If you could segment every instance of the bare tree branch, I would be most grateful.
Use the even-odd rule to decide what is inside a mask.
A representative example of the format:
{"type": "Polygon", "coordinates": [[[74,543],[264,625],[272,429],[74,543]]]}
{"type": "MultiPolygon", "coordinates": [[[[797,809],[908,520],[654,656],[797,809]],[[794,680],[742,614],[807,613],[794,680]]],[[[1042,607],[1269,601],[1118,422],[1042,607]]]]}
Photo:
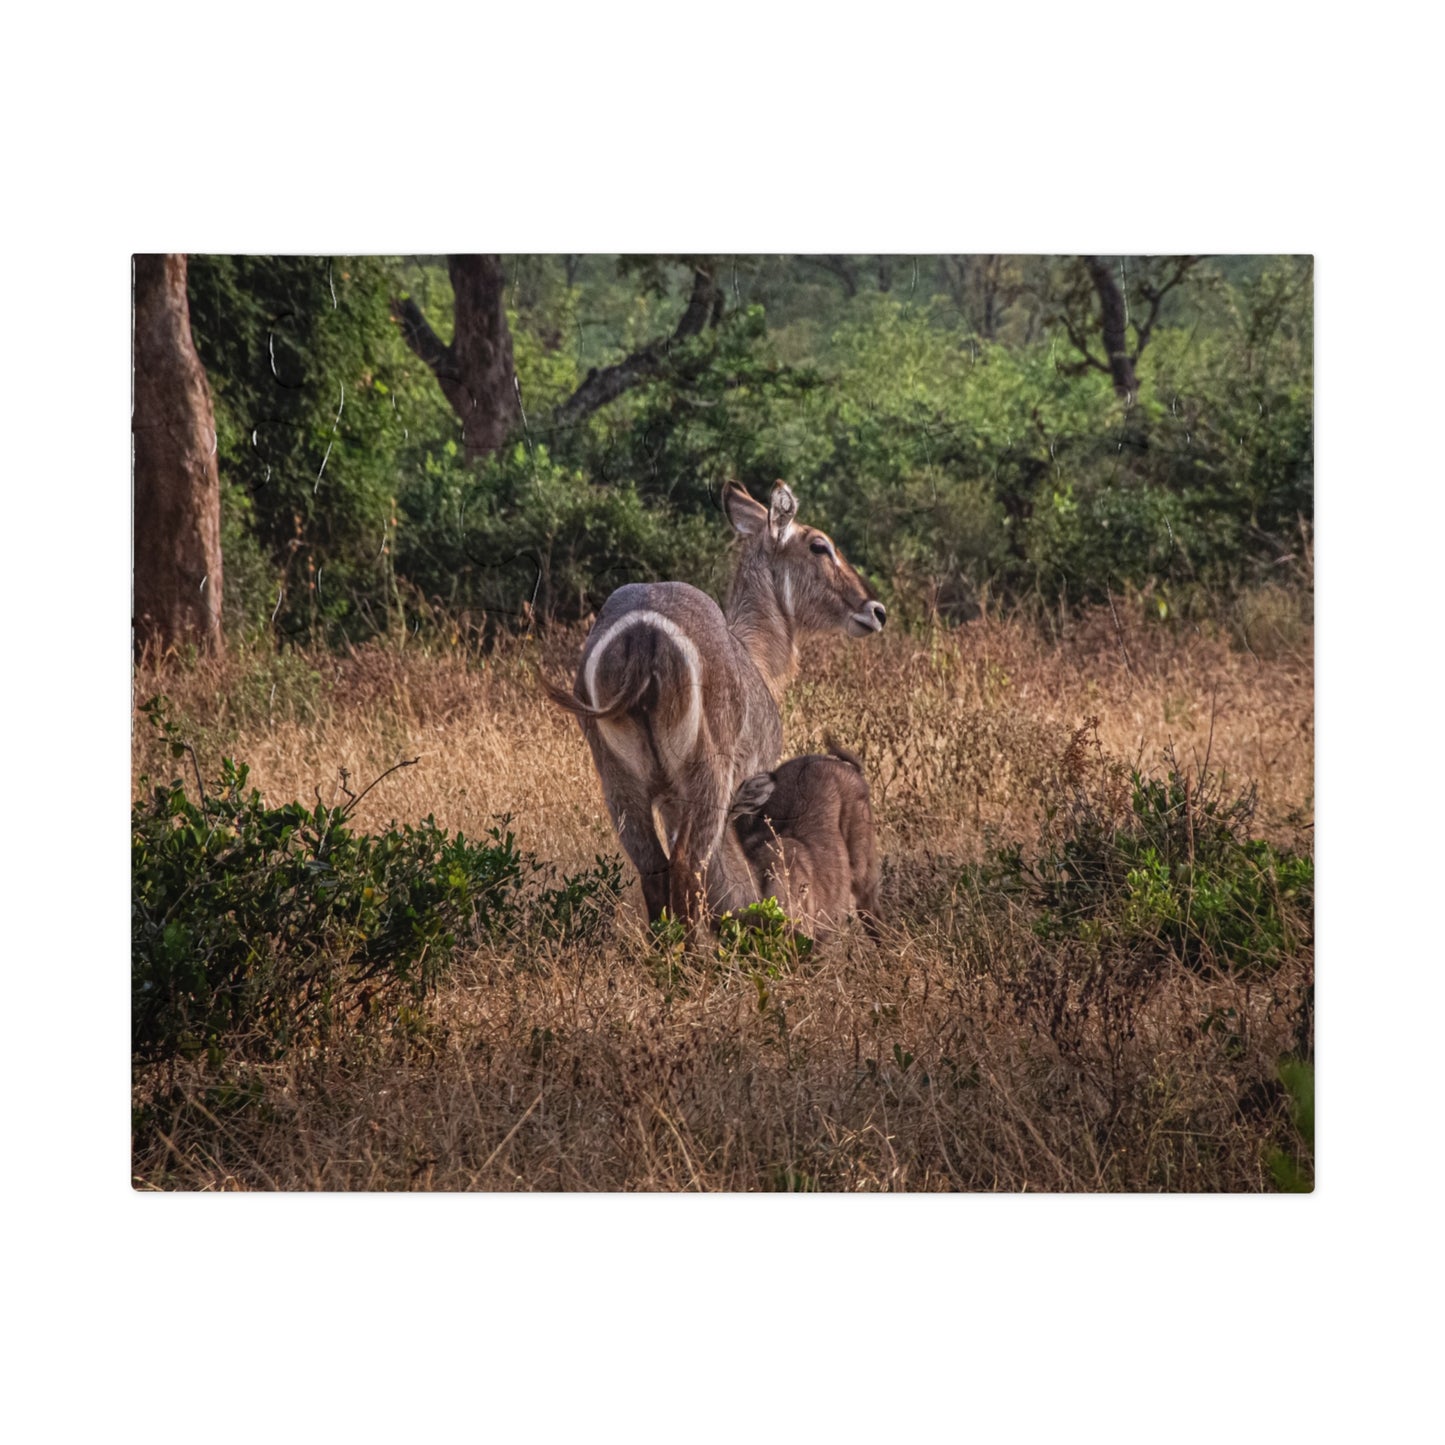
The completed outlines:
{"type": "Polygon", "coordinates": [[[1072,345],[1080,353],[1083,366],[1091,366],[1109,375],[1110,369],[1107,363],[1094,356],[1089,349],[1088,343],[1068,316],[1060,314],[1059,319],[1064,327],[1072,345]]]}
{"type": "Polygon", "coordinates": [[[1160,287],[1156,288],[1147,282],[1141,282],[1138,288],[1141,296],[1150,304],[1149,314],[1143,326],[1135,325],[1136,345],[1132,359],[1136,362],[1147,344],[1151,332],[1157,320],[1163,298],[1186,278],[1189,272],[1203,260],[1203,256],[1182,256],[1177,258],[1173,275],[1160,287]]]}
{"type": "Polygon", "coordinates": [[[390,311],[401,327],[403,338],[410,349],[435,372],[440,367],[454,370],[451,349],[443,343],[413,300],[408,297],[399,301],[393,298],[390,311]]]}
{"type": "Polygon", "coordinates": [[[695,267],[691,295],[683,315],[672,333],[649,344],[608,368],[591,370],[573,395],[556,410],[555,419],[560,426],[573,425],[641,382],[661,374],[666,368],[674,348],[711,327],[716,327],[721,318],[723,295],[710,272],[695,267]]]}

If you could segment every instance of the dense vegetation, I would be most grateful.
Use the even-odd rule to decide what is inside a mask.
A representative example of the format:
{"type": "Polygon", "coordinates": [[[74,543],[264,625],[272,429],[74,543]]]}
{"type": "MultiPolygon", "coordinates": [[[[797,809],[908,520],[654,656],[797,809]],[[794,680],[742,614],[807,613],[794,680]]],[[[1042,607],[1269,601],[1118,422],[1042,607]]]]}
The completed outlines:
{"type": "Polygon", "coordinates": [[[506,257],[469,273],[451,258],[190,257],[190,323],[214,400],[228,645],[139,649],[131,820],[134,1177],[144,1187],[834,1189],[1309,1189],[1313,1187],[1312,278],[1308,257],[506,257]],[[729,557],[717,493],[731,476],[761,495],[777,476],[796,486],[806,519],[832,530],[902,623],[865,643],[815,639],[784,702],[785,754],[817,750],[832,733],[864,754],[884,862],[882,943],[854,932],[817,949],[766,899],[690,950],[675,925],[643,926],[584,745],[537,685],[575,665],[588,615],[622,581],[679,577],[722,595],[729,557]],[[459,412],[461,335],[489,305],[498,424],[485,434],[459,412]]]}
{"type": "Polygon", "coordinates": [[[1021,617],[812,647],[785,705],[785,752],[812,751],[843,729],[865,753],[884,861],[882,945],[858,929],[811,949],[764,903],[690,956],[670,929],[648,930],[576,729],[537,688],[536,665],[555,674],[575,659],[583,630],[566,626],[477,648],[379,638],[347,652],[234,646],[225,658],[142,663],[137,692],[170,698],[138,721],[134,742],[134,790],[135,1177],[147,1188],[233,1188],[1258,1190],[1311,1188],[1313,1024],[1312,671],[1308,630],[1267,660],[1190,629],[1171,629],[1100,608],[1054,642],[1021,617]]]}
{"type": "Polygon", "coordinates": [[[533,618],[586,616],[620,580],[668,575],[719,584],[726,540],[711,518],[721,481],[732,475],[757,491],[785,476],[903,616],[971,617],[984,597],[1066,607],[1133,594],[1160,615],[1203,613],[1262,584],[1308,579],[1313,470],[1312,285],[1309,258],[1226,258],[1193,264],[1171,285],[1159,260],[1116,258],[1137,387],[1122,397],[1102,362],[1100,305],[1075,257],[503,258],[521,424],[501,451],[469,462],[459,422],[430,369],[406,344],[397,307],[414,302],[444,332],[455,301],[444,258],[191,257],[192,328],[214,392],[223,496],[227,626],[235,633],[271,628],[284,639],[355,640],[396,629],[514,626],[533,618]],[[668,346],[661,361],[610,401],[578,417],[566,405],[590,376],[674,331],[695,266],[705,266],[717,292],[713,324],[668,346]]]}

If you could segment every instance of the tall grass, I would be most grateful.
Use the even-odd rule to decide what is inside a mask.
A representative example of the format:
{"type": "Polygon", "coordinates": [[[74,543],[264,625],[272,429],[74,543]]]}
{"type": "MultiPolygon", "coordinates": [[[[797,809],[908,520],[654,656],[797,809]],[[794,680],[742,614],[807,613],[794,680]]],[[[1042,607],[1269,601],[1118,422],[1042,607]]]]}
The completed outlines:
{"type": "MultiPolygon", "coordinates": [[[[1167,748],[1180,775],[1230,795],[1252,790],[1251,834],[1276,849],[1308,855],[1313,794],[1312,655],[1307,619],[1273,627],[1268,649],[1149,623],[1105,608],[1048,642],[1033,628],[988,616],[966,627],[811,644],[785,706],[786,754],[815,749],[828,732],[865,753],[885,861],[883,942],[852,931],[787,968],[763,967],[744,950],[684,959],[645,930],[634,882],[611,933],[581,942],[495,937],[470,942],[424,1006],[400,1009],[314,1049],[136,1067],[134,1178],[142,1188],[1255,1190],[1275,1187],[1269,1159],[1301,1149],[1278,1063],[1310,1052],[1313,958],[1307,915],[1292,921],[1268,970],[1203,968],[1163,930],[1122,935],[1042,928],[1036,899],[1001,888],[986,863],[1009,846],[1033,857],[1057,834],[1060,807],[1078,791],[1078,736],[1088,719],[1102,776],[1162,772],[1167,748]]],[[[617,849],[576,724],[545,704],[534,672],[570,673],[583,632],[514,640],[484,655],[461,647],[378,644],[342,656],[238,651],[224,662],[140,669],[136,700],[163,691],[202,758],[239,757],[271,801],[339,797],[340,773],[367,780],[404,757],[422,759],[366,796],[356,825],[435,816],[438,826],[481,837],[495,816],[510,813],[521,846],[569,871],[617,849]]],[[[134,771],[162,778],[172,766],[143,726],[134,730],[134,771]]]]}

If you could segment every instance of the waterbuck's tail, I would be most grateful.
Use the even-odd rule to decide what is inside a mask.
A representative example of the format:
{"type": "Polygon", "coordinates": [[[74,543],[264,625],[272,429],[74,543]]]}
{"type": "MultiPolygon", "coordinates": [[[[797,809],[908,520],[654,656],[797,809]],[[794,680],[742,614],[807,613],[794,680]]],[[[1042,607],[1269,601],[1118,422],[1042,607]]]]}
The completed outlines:
{"type": "Polygon", "coordinates": [[[622,715],[639,705],[651,682],[651,676],[641,669],[628,669],[622,686],[615,697],[603,708],[595,707],[583,701],[573,690],[565,689],[551,682],[538,671],[539,680],[551,703],[581,718],[592,720],[614,718],[622,715]]]}
{"type": "Polygon", "coordinates": [[[572,691],[565,689],[550,681],[538,670],[538,680],[549,699],[554,705],[580,716],[596,716],[595,711],[576,697],[572,691]]]}

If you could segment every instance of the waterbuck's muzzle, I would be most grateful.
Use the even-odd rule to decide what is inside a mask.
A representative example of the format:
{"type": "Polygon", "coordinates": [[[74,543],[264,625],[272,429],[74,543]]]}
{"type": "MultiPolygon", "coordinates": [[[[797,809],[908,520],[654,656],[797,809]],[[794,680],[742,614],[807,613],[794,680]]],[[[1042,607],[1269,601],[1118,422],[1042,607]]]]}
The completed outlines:
{"type": "Polygon", "coordinates": [[[859,611],[850,614],[849,623],[849,630],[852,635],[860,637],[881,631],[886,620],[886,609],[882,603],[876,600],[868,600],[859,611]]]}

